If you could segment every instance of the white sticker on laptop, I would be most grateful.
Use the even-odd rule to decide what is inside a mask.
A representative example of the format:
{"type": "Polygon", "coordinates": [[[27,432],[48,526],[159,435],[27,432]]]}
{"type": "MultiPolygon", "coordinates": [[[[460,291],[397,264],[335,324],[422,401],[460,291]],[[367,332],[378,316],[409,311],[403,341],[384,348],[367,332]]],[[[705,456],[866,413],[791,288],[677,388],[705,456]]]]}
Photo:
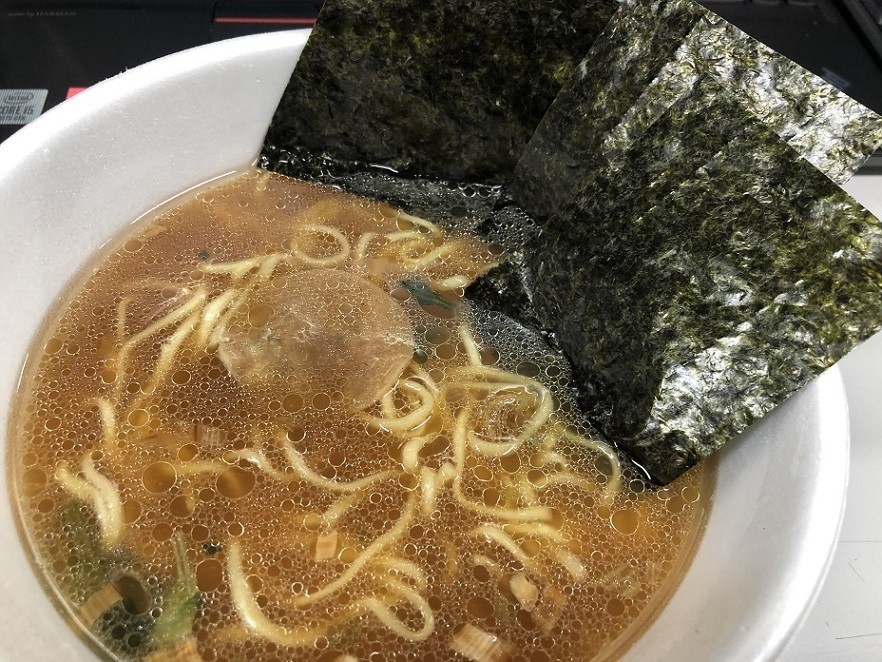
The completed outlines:
{"type": "Polygon", "coordinates": [[[46,89],[0,89],[0,125],[24,125],[35,119],[42,113],[48,92],[46,89]]]}

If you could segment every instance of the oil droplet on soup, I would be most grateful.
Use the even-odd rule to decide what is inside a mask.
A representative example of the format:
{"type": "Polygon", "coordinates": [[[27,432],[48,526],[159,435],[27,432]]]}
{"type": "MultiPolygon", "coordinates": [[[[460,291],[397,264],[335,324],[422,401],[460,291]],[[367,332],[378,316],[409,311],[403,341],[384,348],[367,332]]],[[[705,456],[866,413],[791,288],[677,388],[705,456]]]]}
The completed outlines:
{"type": "Polygon", "coordinates": [[[618,650],[660,609],[690,557],[708,503],[708,477],[697,468],[663,490],[648,486],[578,417],[565,371],[541,344],[512,327],[504,333],[461,297],[464,287],[504,259],[478,237],[333,189],[252,169],[168,203],[95,266],[50,320],[35,346],[17,402],[14,497],[48,583],[78,616],[80,627],[120,660],[233,660],[583,660],[618,650]]]}

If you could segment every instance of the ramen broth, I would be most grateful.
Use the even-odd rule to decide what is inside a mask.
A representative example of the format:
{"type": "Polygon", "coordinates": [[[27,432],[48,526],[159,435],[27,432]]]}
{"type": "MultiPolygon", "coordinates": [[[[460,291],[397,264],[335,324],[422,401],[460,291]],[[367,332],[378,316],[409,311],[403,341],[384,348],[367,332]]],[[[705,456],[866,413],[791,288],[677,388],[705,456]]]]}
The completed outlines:
{"type": "Polygon", "coordinates": [[[49,320],[32,353],[20,391],[13,439],[14,489],[26,539],[46,582],[97,645],[120,659],[241,660],[586,660],[619,652],[660,609],[691,555],[709,501],[707,472],[697,467],[665,489],[651,488],[579,419],[563,367],[529,333],[463,301],[462,288],[503,259],[498,250],[467,234],[334,189],[251,169],[183,195],[134,227],[113,252],[94,265],[49,320]]]}

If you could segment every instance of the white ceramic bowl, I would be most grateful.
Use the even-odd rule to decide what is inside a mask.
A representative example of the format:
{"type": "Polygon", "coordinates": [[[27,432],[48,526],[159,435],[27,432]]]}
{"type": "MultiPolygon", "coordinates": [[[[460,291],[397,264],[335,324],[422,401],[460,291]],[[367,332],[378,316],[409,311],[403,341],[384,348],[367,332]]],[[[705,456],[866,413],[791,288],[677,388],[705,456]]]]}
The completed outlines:
{"type": "MultiPolygon", "coordinates": [[[[121,228],[171,196],[207,180],[253,162],[276,105],[306,38],[306,32],[290,32],[237,39],[182,52],[139,67],[91,88],[28,125],[0,146],[0,306],[4,320],[0,355],[0,421],[6,422],[26,350],[43,317],[67,282],[102,244],[118,234],[121,228]]],[[[767,660],[776,657],[812,603],[825,574],[837,536],[844,504],[848,453],[847,407],[839,372],[833,368],[721,452],[711,515],[695,558],[668,606],[625,656],[634,660],[767,660]]],[[[72,634],[41,589],[18,542],[12,507],[0,505],[0,660],[90,660],[94,654],[72,634]]]]}

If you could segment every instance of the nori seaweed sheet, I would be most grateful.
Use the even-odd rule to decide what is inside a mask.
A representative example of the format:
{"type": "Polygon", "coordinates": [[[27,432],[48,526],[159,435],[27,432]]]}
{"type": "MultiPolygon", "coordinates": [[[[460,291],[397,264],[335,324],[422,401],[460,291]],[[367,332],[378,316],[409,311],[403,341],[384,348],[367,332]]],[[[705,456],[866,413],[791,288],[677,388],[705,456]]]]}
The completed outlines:
{"type": "Polygon", "coordinates": [[[268,146],[288,148],[301,147],[339,159],[381,165],[431,178],[498,182],[509,176],[533,131],[565,81],[619,6],[615,0],[521,0],[514,2],[479,0],[381,0],[327,0],[278,108],[266,140],[268,146]]]}
{"type": "Polygon", "coordinates": [[[735,436],[882,325],[882,234],[878,221],[838,188],[882,140],[882,119],[817,78],[688,0],[623,5],[598,37],[615,3],[513,2],[492,1],[427,5],[410,1],[329,0],[296,69],[266,139],[261,165],[287,174],[335,184],[457,227],[473,228],[508,248],[512,260],[468,288],[471,299],[538,331],[572,363],[582,409],[609,440],[625,450],[659,483],[666,483],[735,436]],[[576,5],[586,13],[567,15],[576,5]]]}
{"type": "Polygon", "coordinates": [[[574,364],[583,409],[606,437],[627,451],[657,482],[666,483],[734,437],[882,325],[878,222],[834,184],[849,177],[882,138],[881,118],[695,4],[678,1],[620,10],[557,98],[524,151],[511,191],[517,201],[542,221],[540,232],[519,252],[517,263],[472,288],[472,294],[487,306],[494,298],[507,314],[547,331],[574,364]]]}
{"type": "MultiPolygon", "coordinates": [[[[534,309],[527,316],[552,333],[575,367],[584,411],[605,436],[624,448],[660,483],[668,482],[743,430],[878,329],[882,320],[882,232],[879,221],[751,114],[712,76],[704,76],[631,144],[614,165],[595,169],[582,190],[547,221],[526,251],[524,267],[534,309]]],[[[518,319],[522,306],[504,311],[518,319]]]]}
{"type": "Polygon", "coordinates": [[[576,194],[587,174],[603,160],[602,143],[652,82],[664,64],[669,61],[702,14],[700,5],[676,1],[658,4],[637,4],[616,14],[555,100],[552,110],[545,115],[516,166],[514,190],[517,198],[538,218],[545,218],[576,194]]]}
{"type": "Polygon", "coordinates": [[[590,169],[615,162],[620,154],[701,76],[711,75],[738,98],[739,103],[837,183],[844,183],[882,143],[882,123],[879,116],[792,61],[755,40],[721,18],[689,0],[673,0],[663,3],[639,4],[619,10],[563,89],[535,132],[516,167],[514,191],[516,199],[540,219],[550,215],[577,192],[590,169]]]}

